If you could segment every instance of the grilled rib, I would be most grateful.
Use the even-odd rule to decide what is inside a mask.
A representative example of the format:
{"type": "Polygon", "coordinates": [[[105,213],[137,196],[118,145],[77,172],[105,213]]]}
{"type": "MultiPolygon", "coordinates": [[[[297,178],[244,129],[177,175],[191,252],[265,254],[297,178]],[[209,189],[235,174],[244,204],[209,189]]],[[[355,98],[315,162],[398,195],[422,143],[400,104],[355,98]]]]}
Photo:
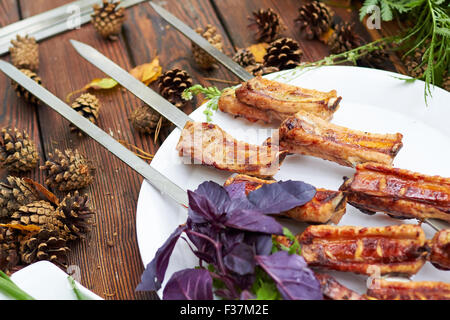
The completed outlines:
{"type": "MultiPolygon", "coordinates": [[[[336,224],[339,222],[346,210],[346,200],[342,192],[340,192],[317,188],[314,198],[312,200],[302,206],[294,208],[283,214],[295,220],[312,223],[326,223],[331,221],[336,224]]],[[[245,183],[245,190],[247,194],[261,187],[265,184],[268,184],[276,182],[275,180],[265,180],[245,175],[238,175],[229,178],[224,185],[227,186],[238,183],[245,183]]]]}
{"type": "MultiPolygon", "coordinates": [[[[260,77],[256,77],[242,84],[242,86],[236,89],[235,94],[238,101],[248,106],[242,111],[237,111],[236,106],[228,106],[224,104],[219,104],[219,108],[223,111],[236,115],[251,119],[255,119],[255,117],[265,122],[270,122],[275,119],[281,120],[288,116],[292,115],[301,110],[311,113],[327,121],[331,119],[334,113],[338,108],[341,97],[337,97],[336,91],[322,92],[316,90],[306,89],[296,86],[285,84],[260,77]],[[256,109],[256,112],[251,111],[252,108],[256,109]],[[270,116],[266,117],[267,112],[270,116]]],[[[228,92],[230,97],[233,95],[228,92]]]]}
{"type": "Polygon", "coordinates": [[[417,281],[389,281],[381,279],[376,279],[371,287],[367,292],[367,296],[382,300],[450,300],[450,283],[425,281],[415,282],[417,281]]]}
{"type": "Polygon", "coordinates": [[[429,218],[441,219],[450,222],[450,179],[437,176],[430,176],[406,170],[374,163],[367,163],[362,165],[358,165],[354,176],[343,183],[340,190],[347,194],[349,203],[366,213],[383,212],[395,217],[404,218],[415,218],[421,220],[429,218]]]}
{"type": "Polygon", "coordinates": [[[302,254],[309,266],[368,275],[379,274],[399,274],[412,275],[418,272],[425,262],[428,248],[424,232],[419,225],[405,225],[382,227],[367,227],[318,225],[319,226],[310,226],[298,237],[302,250],[302,254]]]}
{"type": "MultiPolygon", "coordinates": [[[[402,134],[398,133],[394,134],[383,134],[369,133],[350,129],[330,123],[313,115],[300,111],[293,116],[286,119],[281,125],[279,131],[279,143],[280,147],[287,150],[292,153],[308,155],[335,162],[344,166],[353,167],[359,164],[367,162],[374,162],[386,164],[391,164],[394,158],[402,147],[402,134]]],[[[272,145],[277,141],[272,138],[272,145]]]]}
{"type": "Polygon", "coordinates": [[[232,172],[241,173],[261,177],[270,177],[277,173],[280,165],[287,153],[284,151],[279,151],[278,147],[252,145],[235,139],[215,124],[188,121],[183,129],[178,143],[176,148],[180,156],[190,159],[190,163],[195,164],[201,164],[232,172]]]}
{"type": "Polygon", "coordinates": [[[429,256],[429,260],[436,268],[444,270],[450,270],[450,229],[445,229],[436,233],[431,241],[431,251],[429,256]]]}
{"type": "Polygon", "coordinates": [[[315,275],[321,284],[321,288],[323,295],[325,299],[336,300],[367,300],[367,298],[353,291],[339,283],[336,279],[329,275],[316,273],[315,275]]]}

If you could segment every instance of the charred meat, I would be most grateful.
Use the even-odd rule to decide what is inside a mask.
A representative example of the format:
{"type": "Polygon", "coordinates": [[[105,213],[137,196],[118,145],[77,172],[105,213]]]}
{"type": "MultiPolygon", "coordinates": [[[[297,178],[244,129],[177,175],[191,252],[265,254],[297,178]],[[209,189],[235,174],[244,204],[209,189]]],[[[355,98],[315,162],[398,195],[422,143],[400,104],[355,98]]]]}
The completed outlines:
{"type": "MultiPolygon", "coordinates": [[[[403,145],[402,140],[403,136],[399,133],[393,134],[383,134],[369,133],[350,129],[330,123],[316,116],[301,111],[285,120],[281,125],[279,131],[279,143],[280,147],[294,153],[312,156],[335,162],[343,166],[354,167],[359,164],[369,162],[375,162],[385,164],[392,164],[393,160],[403,145]]],[[[272,138],[272,145],[276,140],[272,138]]]]}
{"type": "Polygon", "coordinates": [[[261,177],[270,177],[277,173],[280,165],[286,155],[286,151],[281,151],[275,146],[260,146],[254,145],[237,140],[216,125],[208,123],[194,122],[187,122],[183,129],[178,143],[176,148],[180,156],[189,159],[190,163],[195,164],[200,164],[214,167],[218,169],[261,177]]]}
{"type": "Polygon", "coordinates": [[[436,233],[431,241],[431,251],[429,257],[430,261],[436,268],[446,270],[450,270],[450,229],[445,229],[436,233]]]}
{"type": "Polygon", "coordinates": [[[323,295],[325,299],[334,300],[367,300],[367,298],[353,291],[339,283],[335,278],[331,276],[326,274],[316,273],[315,275],[321,284],[321,288],[323,295]]]}
{"type": "Polygon", "coordinates": [[[377,278],[367,292],[367,296],[382,300],[450,300],[450,283],[425,281],[389,281],[377,278]]]}
{"type": "Polygon", "coordinates": [[[383,212],[395,217],[404,218],[415,218],[421,220],[429,218],[433,218],[443,220],[450,222],[450,179],[437,176],[430,176],[402,169],[392,168],[394,167],[373,163],[367,163],[362,165],[358,165],[354,176],[346,181],[339,189],[347,194],[349,203],[366,213],[383,212]]]}
{"type": "MultiPolygon", "coordinates": [[[[336,224],[339,222],[346,210],[346,200],[342,192],[340,192],[323,189],[318,188],[314,197],[311,201],[302,206],[294,208],[285,213],[285,215],[295,220],[312,223],[327,223],[331,221],[336,224]]],[[[237,183],[245,183],[246,194],[259,188],[265,184],[268,184],[276,182],[275,180],[265,180],[245,175],[236,175],[238,176],[231,177],[225,182],[225,186],[237,183]]]]}
{"type": "Polygon", "coordinates": [[[327,225],[309,226],[298,238],[302,248],[302,254],[309,266],[368,275],[379,274],[396,274],[413,275],[417,273],[425,262],[428,248],[424,232],[419,225],[405,225],[377,227],[333,226],[327,225]]]}

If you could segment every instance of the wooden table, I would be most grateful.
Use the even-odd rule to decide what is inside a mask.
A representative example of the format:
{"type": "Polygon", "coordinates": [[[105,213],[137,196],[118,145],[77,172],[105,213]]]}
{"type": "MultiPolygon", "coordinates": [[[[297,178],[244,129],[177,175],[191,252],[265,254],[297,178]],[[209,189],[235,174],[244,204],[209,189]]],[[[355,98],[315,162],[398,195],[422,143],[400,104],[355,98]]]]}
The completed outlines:
{"type": "MultiPolygon", "coordinates": [[[[155,299],[155,294],[135,291],[144,267],[141,260],[136,238],[135,213],[142,178],[90,138],[78,136],[70,131],[68,122],[46,106],[34,107],[17,98],[8,78],[0,74],[0,95],[3,101],[0,120],[2,127],[16,127],[27,130],[37,144],[43,164],[48,153],[56,149],[77,148],[97,165],[96,181],[86,190],[97,213],[94,227],[86,239],[71,246],[69,262],[79,273],[81,283],[104,299],[155,299]]],[[[96,48],[127,70],[137,65],[149,62],[158,54],[163,70],[178,67],[187,70],[195,82],[207,86],[213,85],[223,89],[228,84],[205,79],[212,78],[234,81],[239,80],[222,67],[206,72],[196,68],[191,55],[190,42],[160,18],[147,3],[143,3],[127,10],[128,19],[118,40],[113,42],[101,39],[90,24],[40,42],[40,65],[39,74],[46,88],[62,99],[69,93],[81,88],[95,78],[104,77],[102,73],[80,57],[69,43],[69,39],[79,40],[96,48]]],[[[315,61],[329,54],[327,46],[318,41],[304,41],[294,22],[301,1],[295,0],[182,0],[156,1],[193,28],[209,24],[216,26],[224,39],[224,52],[230,56],[238,48],[246,47],[254,43],[253,32],[247,29],[249,15],[257,9],[271,7],[280,14],[287,27],[283,35],[291,37],[299,41],[304,54],[303,61],[315,61]]],[[[106,92],[95,91],[102,104],[98,125],[115,138],[126,141],[150,153],[155,153],[170,130],[163,131],[157,144],[153,143],[153,139],[134,130],[128,119],[133,109],[142,103],[130,93],[119,88],[106,92]]],[[[3,26],[65,4],[72,0],[1,0],[0,5],[0,25],[3,26]]],[[[367,30],[358,19],[358,11],[344,7],[334,6],[338,19],[355,22],[357,30],[367,41],[380,37],[379,32],[367,30]]],[[[44,179],[42,171],[37,169],[25,175],[42,183],[44,179]]],[[[394,56],[391,63],[386,63],[385,69],[402,71],[402,67],[394,56]]],[[[396,29],[383,25],[382,33],[387,34],[396,29]]],[[[195,106],[196,102],[183,108],[188,114],[195,106]]],[[[2,169],[0,178],[5,179],[9,173],[2,169]]],[[[2,59],[10,60],[7,55],[2,59]]]]}

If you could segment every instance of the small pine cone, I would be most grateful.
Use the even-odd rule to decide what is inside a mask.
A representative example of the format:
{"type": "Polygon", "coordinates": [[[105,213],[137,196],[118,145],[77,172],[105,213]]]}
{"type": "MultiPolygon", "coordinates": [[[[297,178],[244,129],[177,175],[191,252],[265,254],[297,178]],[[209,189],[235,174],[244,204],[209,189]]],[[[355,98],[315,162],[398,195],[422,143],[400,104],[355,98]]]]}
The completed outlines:
{"type": "Polygon", "coordinates": [[[61,265],[65,266],[67,261],[67,256],[69,249],[66,244],[66,240],[60,236],[58,232],[54,230],[49,230],[44,228],[35,234],[23,239],[20,245],[20,254],[22,262],[26,264],[30,264],[38,261],[45,260],[61,265]]]}
{"type": "Polygon", "coordinates": [[[286,28],[280,17],[271,7],[266,10],[262,9],[253,12],[253,18],[249,18],[252,23],[248,27],[257,27],[258,31],[255,35],[257,41],[262,42],[271,42],[275,40],[286,28]]]}
{"type": "Polygon", "coordinates": [[[94,178],[95,169],[90,161],[83,157],[78,151],[66,150],[64,153],[57,149],[56,148],[55,154],[49,153],[49,157],[44,166],[39,167],[46,172],[47,176],[45,183],[52,188],[59,191],[69,191],[83,188],[89,185],[93,182],[94,178]]]}
{"type": "Polygon", "coordinates": [[[167,71],[161,75],[158,79],[158,89],[162,96],[174,105],[179,108],[183,106],[187,102],[182,98],[182,94],[184,90],[192,86],[192,78],[186,71],[181,69],[176,68],[167,71]]]}
{"type": "Polygon", "coordinates": [[[255,57],[251,51],[247,49],[243,48],[238,50],[233,57],[233,61],[245,68],[249,66],[252,66],[256,64],[255,57]]]}
{"type": "Polygon", "coordinates": [[[260,76],[268,74],[279,71],[280,70],[276,67],[266,67],[262,64],[258,64],[260,63],[253,65],[251,65],[245,68],[247,71],[255,76],[260,76]]]}
{"type": "Polygon", "coordinates": [[[0,161],[2,166],[13,172],[28,171],[36,167],[39,157],[36,147],[33,141],[29,139],[28,134],[24,131],[20,131],[16,128],[12,129],[7,129],[3,128],[0,133],[0,161]]]}
{"type": "Polygon", "coordinates": [[[38,200],[22,206],[15,212],[10,216],[11,224],[16,224],[26,226],[34,225],[50,230],[55,230],[60,234],[66,236],[69,232],[68,228],[61,220],[61,213],[55,209],[55,207],[50,203],[46,201],[42,200],[38,200]]]}
{"type": "Polygon", "coordinates": [[[337,54],[354,49],[362,45],[363,41],[361,37],[354,31],[354,25],[347,22],[343,22],[345,23],[340,23],[335,26],[333,32],[329,38],[327,43],[330,48],[330,53],[337,54]]]}
{"type": "Polygon", "coordinates": [[[428,46],[424,46],[419,48],[415,49],[413,53],[405,57],[404,62],[406,69],[406,73],[410,76],[414,78],[421,78],[423,75],[427,67],[426,63],[422,64],[422,62],[423,56],[428,46]]]}
{"type": "Polygon", "coordinates": [[[38,45],[35,38],[26,36],[24,37],[17,35],[16,39],[11,40],[12,47],[9,48],[13,65],[20,69],[27,69],[33,71],[37,71],[39,67],[39,54],[38,45]]]}
{"type": "MultiPolygon", "coordinates": [[[[223,48],[223,40],[221,35],[217,33],[217,28],[209,24],[204,28],[206,29],[198,28],[194,30],[221,52],[223,48]]],[[[215,59],[194,43],[192,41],[192,48],[193,56],[195,61],[201,68],[206,70],[211,68],[215,63],[215,59]]]]}
{"type": "Polygon", "coordinates": [[[264,67],[277,67],[280,71],[293,68],[299,65],[303,53],[300,47],[298,42],[293,39],[289,38],[281,38],[271,43],[267,50],[267,52],[264,57],[264,67]]]}
{"type": "MultiPolygon", "coordinates": [[[[22,97],[27,101],[32,104],[37,105],[40,101],[33,95],[24,88],[12,80],[11,83],[13,87],[16,92],[18,97],[22,97]]],[[[20,69],[20,71],[40,85],[42,85],[42,81],[40,77],[35,73],[34,72],[27,69],[20,69]]]]}
{"type": "Polygon", "coordinates": [[[94,27],[99,34],[104,38],[112,40],[116,40],[121,30],[123,24],[126,18],[125,15],[125,11],[124,7],[118,8],[120,1],[114,2],[110,2],[107,0],[103,0],[102,7],[96,4],[93,6],[94,12],[91,16],[92,17],[91,21],[94,27]]]}
{"type": "Polygon", "coordinates": [[[39,196],[35,188],[27,182],[21,178],[11,176],[7,176],[7,183],[0,183],[0,219],[3,218],[8,217],[12,214],[18,209],[22,206],[30,203],[34,201],[38,200],[39,196]]]}
{"type": "Polygon", "coordinates": [[[11,228],[5,227],[0,227],[0,270],[9,273],[14,267],[18,265],[20,261],[19,252],[19,231],[11,228]]]}
{"type": "MultiPolygon", "coordinates": [[[[89,120],[95,124],[97,121],[99,114],[100,105],[99,101],[96,96],[88,93],[80,95],[72,104],[71,107],[81,115],[89,120]]],[[[78,128],[71,124],[70,125],[71,131],[78,131],[78,128]]]]}
{"type": "Polygon", "coordinates": [[[305,4],[300,7],[298,16],[295,20],[299,25],[302,32],[305,34],[306,38],[311,40],[320,38],[321,35],[330,29],[333,15],[332,10],[328,6],[321,2],[317,1],[313,1],[305,4]]]}
{"type": "Polygon", "coordinates": [[[92,224],[92,217],[95,213],[89,205],[88,202],[88,196],[86,195],[81,196],[78,191],[75,191],[73,195],[69,193],[61,202],[57,209],[60,214],[61,220],[67,227],[69,231],[69,239],[72,240],[83,238],[89,231],[92,224]]]}
{"type": "Polygon", "coordinates": [[[150,107],[146,105],[142,105],[141,107],[136,108],[130,116],[130,120],[132,124],[135,129],[142,133],[146,133],[150,134],[155,132],[157,126],[160,119],[163,118],[163,124],[169,122],[165,118],[161,116],[155,111],[150,107]]]}

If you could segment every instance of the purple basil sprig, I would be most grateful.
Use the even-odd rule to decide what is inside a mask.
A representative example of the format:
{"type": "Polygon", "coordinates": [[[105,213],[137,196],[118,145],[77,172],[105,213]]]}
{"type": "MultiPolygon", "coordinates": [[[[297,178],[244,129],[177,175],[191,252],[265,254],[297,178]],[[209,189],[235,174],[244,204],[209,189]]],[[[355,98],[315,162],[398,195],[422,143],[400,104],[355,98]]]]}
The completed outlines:
{"type": "Polygon", "coordinates": [[[189,203],[187,222],[176,229],[157,252],[153,260],[147,266],[136,290],[149,291],[159,290],[164,279],[170,257],[178,240],[184,233],[190,241],[189,246],[200,261],[200,268],[183,270],[173,274],[164,288],[163,299],[209,299],[213,297],[212,279],[221,285],[214,293],[226,299],[237,299],[245,297],[254,297],[251,288],[256,276],[255,269],[260,267],[273,277],[282,296],[286,298],[298,298],[315,297],[316,292],[307,285],[313,283],[310,278],[300,283],[291,282],[296,272],[303,279],[313,272],[293,258],[283,256],[283,261],[289,268],[289,277],[284,278],[280,276],[276,264],[271,263],[272,235],[283,235],[283,228],[273,217],[265,214],[278,214],[306,203],[315,196],[315,188],[305,183],[297,181],[278,182],[266,185],[246,196],[244,184],[233,185],[225,188],[213,182],[203,182],[195,191],[188,191],[189,203]],[[302,287],[306,291],[301,294],[302,287]],[[209,266],[206,270],[204,263],[209,266]]]}

